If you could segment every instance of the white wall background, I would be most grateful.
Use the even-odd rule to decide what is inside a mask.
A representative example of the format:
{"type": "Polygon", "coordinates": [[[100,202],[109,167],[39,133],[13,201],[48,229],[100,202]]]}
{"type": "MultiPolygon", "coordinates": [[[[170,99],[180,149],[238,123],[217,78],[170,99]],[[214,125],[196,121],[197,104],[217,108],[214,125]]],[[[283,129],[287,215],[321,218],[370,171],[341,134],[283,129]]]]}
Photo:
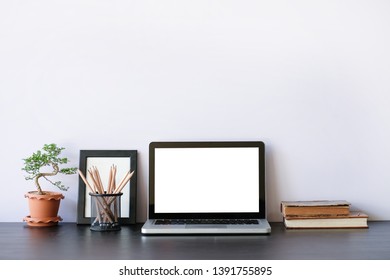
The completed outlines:
{"type": "MultiPolygon", "coordinates": [[[[345,199],[369,214],[371,220],[390,220],[390,214],[390,51],[390,2],[385,0],[350,1],[342,0],[333,1],[167,0],[83,0],[55,1],[51,0],[9,1],[0,1],[0,69],[1,185],[0,222],[20,222],[28,213],[27,202],[23,195],[32,188],[32,181],[25,181],[21,170],[22,160],[44,144],[54,142],[66,148],[65,153],[77,167],[80,149],[137,149],[139,154],[138,168],[138,222],[146,219],[148,143],[155,140],[264,140],[267,150],[268,219],[280,222],[279,206],[280,200],[310,199],[345,199]]],[[[76,222],[78,179],[75,175],[63,178],[70,189],[65,195],[60,213],[65,221],[76,222]]]]}

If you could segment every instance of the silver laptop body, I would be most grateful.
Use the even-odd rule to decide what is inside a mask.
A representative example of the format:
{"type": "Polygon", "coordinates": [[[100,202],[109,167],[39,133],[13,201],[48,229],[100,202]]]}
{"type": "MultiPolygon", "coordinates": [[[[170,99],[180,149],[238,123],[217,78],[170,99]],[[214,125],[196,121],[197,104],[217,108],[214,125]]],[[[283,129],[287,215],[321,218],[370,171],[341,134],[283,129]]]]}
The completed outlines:
{"type": "Polygon", "coordinates": [[[149,146],[149,196],[148,219],[142,227],[141,232],[146,235],[159,234],[269,234],[272,230],[266,218],[265,191],[265,160],[264,143],[260,141],[220,142],[152,142],[149,146]]]}

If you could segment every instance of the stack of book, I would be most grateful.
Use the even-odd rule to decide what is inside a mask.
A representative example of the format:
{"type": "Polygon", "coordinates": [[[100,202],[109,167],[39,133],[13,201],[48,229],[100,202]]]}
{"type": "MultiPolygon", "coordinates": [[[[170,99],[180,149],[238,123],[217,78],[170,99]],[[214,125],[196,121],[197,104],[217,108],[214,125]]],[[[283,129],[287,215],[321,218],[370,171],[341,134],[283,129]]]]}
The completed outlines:
{"type": "Polygon", "coordinates": [[[286,228],[293,228],[297,229],[302,228],[368,228],[367,219],[368,221],[368,216],[364,213],[360,211],[352,211],[350,207],[352,205],[348,201],[342,200],[312,200],[308,201],[281,201],[281,212],[283,216],[283,221],[286,228]]]}

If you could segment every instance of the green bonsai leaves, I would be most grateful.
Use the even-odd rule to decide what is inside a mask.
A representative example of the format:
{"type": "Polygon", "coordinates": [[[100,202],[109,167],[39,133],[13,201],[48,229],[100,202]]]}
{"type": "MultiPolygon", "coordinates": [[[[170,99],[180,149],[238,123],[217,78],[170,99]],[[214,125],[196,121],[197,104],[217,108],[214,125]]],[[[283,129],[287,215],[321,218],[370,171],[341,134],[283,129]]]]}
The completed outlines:
{"type": "Polygon", "coordinates": [[[21,169],[28,174],[25,178],[27,180],[34,180],[37,190],[39,194],[44,194],[39,183],[39,179],[43,178],[61,190],[65,191],[69,188],[63,185],[61,181],[56,181],[54,182],[47,178],[48,177],[57,175],[59,172],[66,175],[75,174],[78,169],[73,167],[64,168],[60,169],[60,165],[69,163],[67,157],[60,157],[61,152],[66,148],[59,147],[55,144],[45,144],[42,149],[34,153],[29,157],[24,159],[24,167],[21,169]],[[41,169],[48,166],[53,169],[46,172],[41,171],[41,169]]]}

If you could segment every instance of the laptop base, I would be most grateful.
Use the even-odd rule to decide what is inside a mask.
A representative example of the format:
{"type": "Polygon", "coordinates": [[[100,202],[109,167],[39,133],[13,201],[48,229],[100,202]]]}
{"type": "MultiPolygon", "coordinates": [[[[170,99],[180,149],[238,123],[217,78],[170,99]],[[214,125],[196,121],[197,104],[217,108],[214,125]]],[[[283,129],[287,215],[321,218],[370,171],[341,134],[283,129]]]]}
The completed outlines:
{"type": "Polygon", "coordinates": [[[271,228],[267,220],[263,219],[258,219],[259,224],[240,225],[228,224],[230,225],[219,224],[215,225],[207,224],[188,224],[184,225],[180,224],[168,225],[156,225],[154,218],[146,221],[141,230],[141,233],[145,235],[173,234],[181,235],[196,234],[267,234],[271,233],[271,228]]]}

